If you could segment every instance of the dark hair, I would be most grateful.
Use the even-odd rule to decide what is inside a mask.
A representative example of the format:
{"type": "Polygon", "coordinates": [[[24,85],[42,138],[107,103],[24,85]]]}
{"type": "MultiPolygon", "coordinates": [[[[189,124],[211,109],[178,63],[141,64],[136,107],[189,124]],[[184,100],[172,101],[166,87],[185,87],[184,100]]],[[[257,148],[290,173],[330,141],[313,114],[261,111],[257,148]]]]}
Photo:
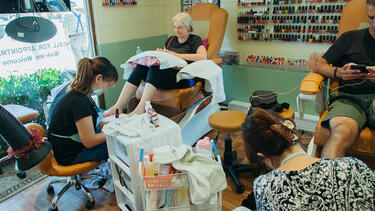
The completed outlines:
{"type": "Polygon", "coordinates": [[[375,0],[366,0],[366,4],[369,5],[375,6],[375,0]]]}
{"type": "Polygon", "coordinates": [[[281,131],[276,131],[275,128],[270,128],[276,125],[282,126],[282,130],[289,134],[293,131],[287,128],[280,123],[286,119],[281,116],[273,111],[267,111],[260,108],[256,108],[253,113],[248,116],[247,117],[241,127],[242,131],[243,139],[247,156],[252,163],[257,161],[257,153],[261,153],[267,156],[279,155],[292,145],[291,141],[288,141],[285,137],[285,132],[283,135],[281,131]]]}
{"type": "Polygon", "coordinates": [[[86,94],[89,94],[91,87],[92,82],[98,74],[102,74],[104,81],[110,81],[117,82],[118,78],[118,74],[116,69],[109,60],[103,57],[97,57],[93,59],[85,58],[81,59],[78,64],[78,70],[74,80],[70,86],[70,91],[75,91],[86,94]]]}

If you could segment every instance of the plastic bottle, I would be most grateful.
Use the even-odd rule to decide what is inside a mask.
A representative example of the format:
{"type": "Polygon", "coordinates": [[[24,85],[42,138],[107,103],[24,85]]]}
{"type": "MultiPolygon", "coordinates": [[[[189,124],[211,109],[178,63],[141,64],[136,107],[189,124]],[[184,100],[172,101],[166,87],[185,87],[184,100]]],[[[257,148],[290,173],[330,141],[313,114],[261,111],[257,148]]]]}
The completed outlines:
{"type": "Polygon", "coordinates": [[[196,152],[206,156],[210,158],[212,158],[212,152],[210,139],[209,137],[205,137],[205,138],[199,140],[196,145],[196,152]]]}
{"type": "Polygon", "coordinates": [[[151,101],[146,101],[145,104],[145,110],[148,117],[151,123],[154,124],[155,127],[159,127],[159,121],[157,113],[156,113],[152,107],[151,103],[149,102],[151,101]]]}
{"type": "Polygon", "coordinates": [[[141,46],[137,46],[136,54],[139,54],[143,52],[140,47],[141,46]]]}

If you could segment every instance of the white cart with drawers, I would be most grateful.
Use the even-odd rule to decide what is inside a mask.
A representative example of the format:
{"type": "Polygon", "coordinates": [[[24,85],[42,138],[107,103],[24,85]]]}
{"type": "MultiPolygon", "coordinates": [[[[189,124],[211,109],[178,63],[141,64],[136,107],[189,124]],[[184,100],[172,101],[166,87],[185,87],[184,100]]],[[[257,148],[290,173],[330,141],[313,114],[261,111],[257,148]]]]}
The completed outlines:
{"type": "MultiPolygon", "coordinates": [[[[113,177],[117,202],[119,207],[123,210],[133,210],[140,211],[144,210],[142,202],[142,193],[139,174],[140,169],[138,169],[140,150],[142,147],[145,153],[151,153],[153,148],[165,145],[170,145],[177,146],[182,145],[180,127],[175,122],[163,116],[159,115],[159,126],[152,131],[146,130],[143,132],[141,136],[127,135],[127,129],[132,130],[135,128],[126,128],[135,126],[126,121],[120,119],[113,121],[106,125],[103,129],[106,135],[108,149],[111,166],[111,172],[113,177]],[[126,124],[122,124],[122,122],[127,122],[126,124]]],[[[138,118],[146,118],[146,114],[141,114],[134,121],[138,118]]]]}

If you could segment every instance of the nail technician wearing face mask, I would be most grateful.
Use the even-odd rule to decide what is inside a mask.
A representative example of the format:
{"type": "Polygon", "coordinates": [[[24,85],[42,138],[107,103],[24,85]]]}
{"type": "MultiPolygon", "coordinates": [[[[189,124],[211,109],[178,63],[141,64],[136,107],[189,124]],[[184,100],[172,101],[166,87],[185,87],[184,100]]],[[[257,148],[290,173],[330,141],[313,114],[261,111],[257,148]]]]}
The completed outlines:
{"type": "Polygon", "coordinates": [[[48,131],[48,139],[52,144],[54,155],[59,164],[64,165],[69,165],[91,161],[100,161],[108,158],[105,134],[101,131],[103,112],[96,104],[90,96],[101,95],[109,87],[118,81],[118,74],[115,68],[107,58],[99,57],[93,59],[84,58],[79,61],[77,74],[74,80],[68,88],[64,96],[60,98],[52,112],[50,125],[48,131]]]}

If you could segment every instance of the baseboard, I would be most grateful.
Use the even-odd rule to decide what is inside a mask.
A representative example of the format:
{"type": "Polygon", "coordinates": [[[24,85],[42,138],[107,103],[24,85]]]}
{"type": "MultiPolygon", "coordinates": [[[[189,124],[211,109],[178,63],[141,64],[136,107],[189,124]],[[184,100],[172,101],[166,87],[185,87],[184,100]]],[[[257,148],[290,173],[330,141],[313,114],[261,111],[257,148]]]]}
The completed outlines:
{"type": "MultiPolygon", "coordinates": [[[[295,120],[297,127],[299,130],[303,130],[309,132],[314,132],[316,127],[316,125],[319,119],[319,116],[315,115],[308,114],[304,114],[304,118],[302,120],[300,119],[299,118],[298,112],[295,111],[295,120]]],[[[245,113],[246,115],[251,105],[250,103],[246,102],[238,101],[234,100],[229,102],[228,107],[229,110],[236,110],[245,113]]]]}

